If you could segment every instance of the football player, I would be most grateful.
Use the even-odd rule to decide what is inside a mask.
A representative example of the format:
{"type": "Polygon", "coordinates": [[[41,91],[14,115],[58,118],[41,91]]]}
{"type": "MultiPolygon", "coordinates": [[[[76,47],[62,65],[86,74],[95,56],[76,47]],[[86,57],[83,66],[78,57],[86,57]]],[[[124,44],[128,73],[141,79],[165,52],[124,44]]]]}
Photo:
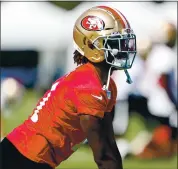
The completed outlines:
{"type": "Polygon", "coordinates": [[[117,90],[114,81],[109,77],[114,70],[124,70],[128,79],[128,83],[132,83],[127,70],[131,68],[136,54],[136,37],[127,20],[121,12],[115,9],[105,6],[97,6],[86,11],[77,19],[73,31],[73,37],[76,50],[74,53],[74,61],[79,66],[73,71],[57,80],[39,101],[31,116],[22,124],[9,133],[1,143],[2,153],[2,169],[50,169],[54,168],[69,157],[79,146],[82,143],[87,139],[90,146],[93,152],[94,160],[100,169],[122,169],[122,162],[120,154],[115,141],[112,123],[112,115],[111,111],[115,105],[117,90]]]}

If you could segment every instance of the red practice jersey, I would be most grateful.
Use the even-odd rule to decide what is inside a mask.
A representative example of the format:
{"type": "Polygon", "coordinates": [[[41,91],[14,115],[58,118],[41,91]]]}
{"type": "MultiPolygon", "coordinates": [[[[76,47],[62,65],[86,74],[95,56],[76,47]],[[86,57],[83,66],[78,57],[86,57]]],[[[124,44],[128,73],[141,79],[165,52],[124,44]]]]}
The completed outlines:
{"type": "Polygon", "coordinates": [[[100,79],[95,68],[92,64],[88,63],[79,67],[70,73],[58,79],[39,101],[31,116],[21,125],[14,129],[7,137],[22,154],[33,161],[41,163],[48,163],[50,166],[55,167],[59,165],[63,161],[69,157],[75,150],[75,146],[77,146],[86,139],[86,137],[80,125],[79,115],[84,114],[96,116],[101,118],[104,117],[104,112],[110,112],[115,104],[116,100],[117,90],[114,82],[111,78],[109,89],[111,92],[111,98],[108,98],[106,91],[102,89],[103,87],[100,79]]]}

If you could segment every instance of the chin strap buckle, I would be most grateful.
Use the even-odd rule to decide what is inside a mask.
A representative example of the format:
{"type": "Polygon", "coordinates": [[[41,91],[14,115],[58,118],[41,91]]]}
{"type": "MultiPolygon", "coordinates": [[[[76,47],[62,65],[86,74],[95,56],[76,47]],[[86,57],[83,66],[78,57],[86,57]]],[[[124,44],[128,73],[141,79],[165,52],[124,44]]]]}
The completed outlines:
{"type": "Polygon", "coordinates": [[[132,84],[133,82],[127,70],[128,69],[124,69],[125,75],[126,73],[127,78],[126,82],[129,84],[132,84]]]}

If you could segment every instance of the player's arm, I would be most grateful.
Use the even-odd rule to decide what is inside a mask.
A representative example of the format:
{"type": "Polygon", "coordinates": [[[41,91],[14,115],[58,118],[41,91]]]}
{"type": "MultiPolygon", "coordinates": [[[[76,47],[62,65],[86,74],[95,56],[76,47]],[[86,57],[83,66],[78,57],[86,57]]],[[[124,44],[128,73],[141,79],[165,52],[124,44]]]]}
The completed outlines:
{"type": "Polygon", "coordinates": [[[115,138],[113,126],[113,123],[112,125],[114,114],[115,109],[114,106],[111,112],[106,112],[102,121],[102,127],[105,132],[105,136],[107,141],[108,146],[110,146],[110,148],[112,151],[114,155],[117,159],[120,165],[122,166],[122,159],[116,143],[115,138]]]}
{"type": "MultiPolygon", "coordinates": [[[[116,148],[113,139],[107,136],[107,134],[104,128],[103,129],[103,125],[105,125],[105,120],[109,125],[108,127],[112,126],[112,121],[99,118],[95,116],[89,115],[81,115],[80,118],[80,122],[83,130],[86,134],[88,141],[89,144],[93,152],[94,158],[95,161],[98,166],[99,169],[122,169],[122,164],[119,152],[116,148]]],[[[104,127],[107,128],[107,127],[108,126],[104,127]]]]}

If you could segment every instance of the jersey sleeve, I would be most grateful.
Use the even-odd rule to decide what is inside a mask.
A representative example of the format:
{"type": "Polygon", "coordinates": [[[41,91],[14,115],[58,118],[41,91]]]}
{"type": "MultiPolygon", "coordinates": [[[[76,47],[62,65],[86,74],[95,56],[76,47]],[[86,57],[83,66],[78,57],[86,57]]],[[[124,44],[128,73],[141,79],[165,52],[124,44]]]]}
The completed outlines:
{"type": "Polygon", "coordinates": [[[111,112],[116,103],[117,93],[117,88],[115,83],[113,79],[111,77],[111,82],[109,88],[109,89],[111,92],[111,98],[107,106],[106,111],[107,112],[111,112]]]}
{"type": "Polygon", "coordinates": [[[102,118],[104,117],[104,113],[106,109],[107,105],[107,101],[106,96],[103,91],[101,88],[101,90],[93,89],[87,89],[83,88],[85,89],[75,89],[75,103],[78,115],[84,114],[96,116],[102,118]]]}

